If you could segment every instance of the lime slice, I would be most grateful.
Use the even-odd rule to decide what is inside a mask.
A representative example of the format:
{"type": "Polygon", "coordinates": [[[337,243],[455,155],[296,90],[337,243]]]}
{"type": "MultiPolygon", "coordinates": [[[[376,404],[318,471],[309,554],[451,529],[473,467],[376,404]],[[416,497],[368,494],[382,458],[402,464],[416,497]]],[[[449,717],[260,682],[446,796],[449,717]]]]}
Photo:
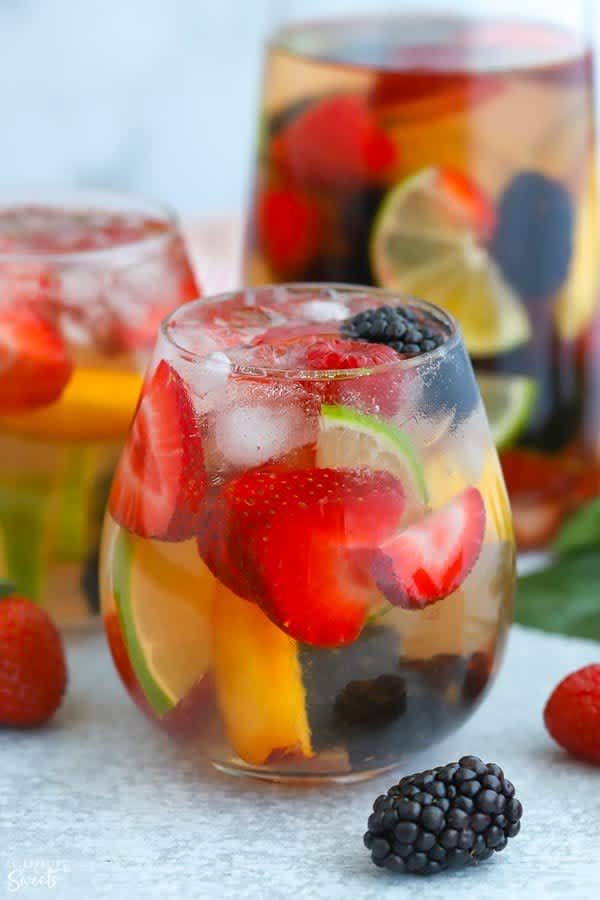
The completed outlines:
{"type": "Polygon", "coordinates": [[[600,220],[598,213],[598,175],[596,164],[591,164],[588,181],[576,221],[573,254],[566,284],[557,299],[555,309],[555,320],[558,333],[565,340],[572,340],[579,336],[592,320],[598,308],[598,294],[600,286],[600,267],[598,261],[600,253],[600,237],[598,231],[600,220]]]}
{"type": "Polygon", "coordinates": [[[173,708],[206,673],[210,660],[210,620],[214,579],[199,557],[193,541],[173,544],[135,538],[120,530],[114,545],[113,570],[113,587],[119,618],[134,671],[145,696],[155,713],[160,717],[173,708]]]}
{"type": "Polygon", "coordinates": [[[478,380],[482,397],[496,447],[500,450],[506,449],[514,444],[526,428],[537,397],[537,384],[535,380],[525,376],[478,374],[478,380]]]}
{"type": "Polygon", "coordinates": [[[516,294],[504,280],[497,266],[477,241],[476,219],[479,200],[477,194],[470,198],[462,177],[458,190],[450,189],[451,179],[458,176],[449,171],[428,167],[392,188],[382,202],[371,233],[370,252],[372,267],[377,283],[386,288],[409,293],[444,307],[459,320],[469,352],[477,356],[487,357],[505,352],[526,342],[531,332],[527,311],[516,294]]]}
{"type": "Polygon", "coordinates": [[[384,470],[396,475],[404,487],[408,502],[404,518],[415,516],[422,512],[428,500],[428,492],[419,456],[408,434],[389,423],[347,407],[336,405],[325,405],[321,407],[320,430],[317,447],[317,465],[321,467],[352,468],[363,466],[376,470],[384,470]]]}

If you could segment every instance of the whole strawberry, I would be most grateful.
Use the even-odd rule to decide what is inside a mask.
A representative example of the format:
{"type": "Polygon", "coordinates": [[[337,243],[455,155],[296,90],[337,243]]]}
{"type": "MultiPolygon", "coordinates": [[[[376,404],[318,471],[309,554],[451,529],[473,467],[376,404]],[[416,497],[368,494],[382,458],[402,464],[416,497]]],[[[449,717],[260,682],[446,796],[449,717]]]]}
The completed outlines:
{"type": "Polygon", "coordinates": [[[56,627],[46,612],[30,600],[14,593],[14,585],[0,581],[0,725],[19,727],[32,727],[42,724],[49,719],[60,705],[67,683],[67,670],[61,637],[56,627]]]}
{"type": "Polygon", "coordinates": [[[591,664],[572,673],[559,683],[551,695],[544,710],[544,722],[551,736],[564,748],[575,756],[600,765],[600,664],[591,664]]]}

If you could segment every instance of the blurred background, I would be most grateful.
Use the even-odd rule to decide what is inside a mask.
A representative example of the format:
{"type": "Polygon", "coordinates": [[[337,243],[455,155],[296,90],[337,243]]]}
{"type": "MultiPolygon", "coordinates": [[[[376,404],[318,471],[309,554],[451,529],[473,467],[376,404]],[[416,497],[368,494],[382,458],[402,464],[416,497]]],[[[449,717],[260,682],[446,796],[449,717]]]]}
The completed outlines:
{"type": "MultiPolygon", "coordinates": [[[[0,149],[0,189],[10,185],[86,185],[140,191],[166,200],[186,214],[204,215],[227,214],[244,206],[256,124],[263,40],[271,27],[291,12],[312,14],[322,6],[317,0],[159,0],[0,0],[0,91],[2,115],[2,141],[0,149]]],[[[340,10],[386,11],[419,5],[410,3],[370,0],[340,0],[340,10]]],[[[464,9],[476,7],[477,0],[442,1],[435,5],[464,9]]],[[[521,9],[535,12],[540,0],[522,0],[521,9]]]]}

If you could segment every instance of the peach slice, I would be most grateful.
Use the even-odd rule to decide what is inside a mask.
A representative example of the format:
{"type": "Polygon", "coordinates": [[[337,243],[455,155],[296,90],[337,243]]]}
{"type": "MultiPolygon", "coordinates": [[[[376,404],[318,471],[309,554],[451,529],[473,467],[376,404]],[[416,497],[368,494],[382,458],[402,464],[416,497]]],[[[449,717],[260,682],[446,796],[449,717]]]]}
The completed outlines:
{"type": "Polygon", "coordinates": [[[217,585],[213,605],[213,661],[218,703],[229,740],[236,753],[249,765],[263,765],[272,757],[280,758],[295,755],[310,759],[312,753],[304,690],[296,642],[274,625],[256,605],[240,598],[222,585],[217,585]]]}

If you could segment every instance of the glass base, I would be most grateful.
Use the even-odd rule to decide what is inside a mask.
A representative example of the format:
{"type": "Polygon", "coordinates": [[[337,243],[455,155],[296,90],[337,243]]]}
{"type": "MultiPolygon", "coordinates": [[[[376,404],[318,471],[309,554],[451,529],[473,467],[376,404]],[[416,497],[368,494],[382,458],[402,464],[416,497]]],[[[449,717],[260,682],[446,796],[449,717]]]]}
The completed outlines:
{"type": "Polygon", "coordinates": [[[231,761],[227,762],[211,760],[212,766],[221,773],[237,777],[245,777],[274,783],[294,785],[354,784],[366,781],[396,769],[401,765],[400,761],[384,767],[362,771],[342,773],[323,771],[288,772],[272,771],[265,767],[255,767],[239,762],[231,761]]]}

